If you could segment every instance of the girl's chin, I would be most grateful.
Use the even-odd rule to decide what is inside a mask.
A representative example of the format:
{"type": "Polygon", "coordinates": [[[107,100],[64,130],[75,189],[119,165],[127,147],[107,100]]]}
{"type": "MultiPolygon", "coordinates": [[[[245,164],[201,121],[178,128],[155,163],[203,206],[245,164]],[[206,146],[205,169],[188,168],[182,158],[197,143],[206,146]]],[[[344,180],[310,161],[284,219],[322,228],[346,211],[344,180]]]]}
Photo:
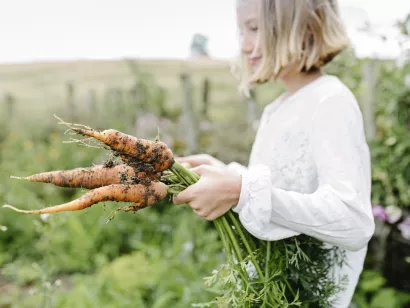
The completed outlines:
{"type": "Polygon", "coordinates": [[[255,64],[249,64],[250,69],[252,73],[254,73],[258,70],[259,66],[259,63],[255,64]]]}

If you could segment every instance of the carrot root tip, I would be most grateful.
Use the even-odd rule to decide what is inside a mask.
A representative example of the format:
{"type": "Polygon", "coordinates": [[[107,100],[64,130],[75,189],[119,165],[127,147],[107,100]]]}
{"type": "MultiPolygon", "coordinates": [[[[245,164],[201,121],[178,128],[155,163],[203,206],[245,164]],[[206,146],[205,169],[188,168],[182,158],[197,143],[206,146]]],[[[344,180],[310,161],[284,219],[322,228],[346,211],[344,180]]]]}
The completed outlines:
{"type": "Polygon", "coordinates": [[[26,180],[28,179],[28,177],[24,177],[10,176],[11,179],[26,180]]]}
{"type": "Polygon", "coordinates": [[[17,212],[24,213],[28,213],[28,211],[22,210],[10,205],[3,205],[3,208],[9,208],[17,212]]]}

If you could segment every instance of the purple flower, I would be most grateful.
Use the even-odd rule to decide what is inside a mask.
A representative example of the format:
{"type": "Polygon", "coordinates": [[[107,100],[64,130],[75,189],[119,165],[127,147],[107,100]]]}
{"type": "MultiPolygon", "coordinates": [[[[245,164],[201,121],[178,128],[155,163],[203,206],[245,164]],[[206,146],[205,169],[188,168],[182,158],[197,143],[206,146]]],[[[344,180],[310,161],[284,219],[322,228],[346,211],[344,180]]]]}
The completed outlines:
{"type": "Polygon", "coordinates": [[[388,217],[383,207],[379,205],[375,205],[377,206],[373,206],[372,211],[375,218],[376,216],[379,220],[383,221],[387,221],[388,217]]]}
{"type": "Polygon", "coordinates": [[[400,230],[403,237],[404,238],[408,240],[410,240],[410,216],[409,216],[402,222],[397,226],[399,230],[400,230]]]}

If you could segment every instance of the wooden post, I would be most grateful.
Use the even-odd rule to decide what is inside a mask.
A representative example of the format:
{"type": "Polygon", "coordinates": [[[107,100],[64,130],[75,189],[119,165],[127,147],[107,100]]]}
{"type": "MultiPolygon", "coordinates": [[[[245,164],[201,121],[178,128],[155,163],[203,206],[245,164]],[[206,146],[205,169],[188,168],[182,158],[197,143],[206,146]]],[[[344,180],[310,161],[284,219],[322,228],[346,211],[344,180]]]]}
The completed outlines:
{"type": "MultiPolygon", "coordinates": [[[[14,105],[15,101],[14,96],[10,93],[5,93],[4,96],[5,109],[5,113],[0,119],[0,146],[6,139],[9,133],[12,129],[12,119],[14,111],[14,105]]],[[[0,162],[2,158],[2,152],[0,149],[0,162]]]]}
{"type": "Polygon", "coordinates": [[[96,94],[95,90],[91,89],[90,89],[87,94],[87,96],[85,102],[86,107],[88,111],[88,112],[93,113],[97,112],[96,111],[96,94]]]}
{"type": "Polygon", "coordinates": [[[158,90],[157,102],[159,111],[157,112],[159,113],[158,116],[161,117],[165,117],[167,116],[166,99],[166,92],[164,88],[163,87],[159,87],[158,90]]]}
{"type": "Polygon", "coordinates": [[[203,86],[203,91],[202,104],[203,102],[202,116],[206,119],[208,118],[209,114],[208,115],[209,109],[209,98],[210,82],[208,78],[207,77],[204,81],[203,86]]]}
{"type": "Polygon", "coordinates": [[[7,93],[4,95],[4,99],[6,106],[6,116],[8,117],[9,121],[12,119],[14,108],[15,100],[12,94],[11,93],[7,93]]]}
{"type": "Polygon", "coordinates": [[[193,106],[192,89],[192,84],[190,76],[184,73],[180,75],[182,83],[184,95],[183,103],[182,118],[182,122],[185,138],[186,147],[185,151],[187,155],[196,153],[198,149],[198,134],[193,106]]]}
{"type": "Polygon", "coordinates": [[[125,112],[125,105],[123,99],[123,93],[121,88],[116,88],[114,91],[113,96],[114,94],[114,100],[117,108],[120,112],[123,111],[125,112]]]}
{"type": "Polygon", "coordinates": [[[131,92],[131,102],[132,102],[131,106],[133,106],[133,113],[134,115],[132,119],[131,118],[131,123],[134,123],[135,128],[139,126],[138,122],[143,113],[146,111],[144,106],[146,98],[145,97],[145,90],[144,85],[140,82],[136,82],[134,86],[132,87],[131,92]]]}
{"type": "Polygon", "coordinates": [[[131,93],[132,97],[132,101],[135,102],[135,107],[136,105],[137,109],[141,109],[145,98],[145,94],[144,92],[145,90],[143,85],[141,82],[137,82],[133,88],[132,87],[131,93]]]}
{"type": "Polygon", "coordinates": [[[74,88],[74,84],[71,82],[67,82],[66,86],[67,90],[67,106],[70,117],[71,117],[71,121],[74,122],[76,121],[76,113],[74,99],[74,92],[75,92],[74,88]]]}
{"type": "Polygon", "coordinates": [[[122,93],[121,89],[113,87],[111,88],[106,89],[105,94],[105,99],[104,99],[107,110],[120,110],[121,106],[122,98],[122,93]]]}
{"type": "Polygon", "coordinates": [[[377,65],[376,60],[370,60],[372,61],[365,62],[363,66],[363,77],[364,89],[362,99],[361,98],[366,138],[369,142],[376,136],[375,115],[375,97],[377,82],[377,65]]]}
{"type": "Polygon", "coordinates": [[[114,89],[112,88],[107,88],[105,91],[104,98],[104,102],[106,106],[111,106],[113,103],[113,93],[114,89]]]}

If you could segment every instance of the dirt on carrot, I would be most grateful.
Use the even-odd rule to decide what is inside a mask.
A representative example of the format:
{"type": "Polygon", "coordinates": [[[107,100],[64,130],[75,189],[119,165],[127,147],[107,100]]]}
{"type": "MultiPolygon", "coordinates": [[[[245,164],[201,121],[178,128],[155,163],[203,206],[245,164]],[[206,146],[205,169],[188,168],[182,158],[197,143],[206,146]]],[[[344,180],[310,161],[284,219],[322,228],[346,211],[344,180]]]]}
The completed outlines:
{"type": "Polygon", "coordinates": [[[127,178],[135,177],[136,174],[133,168],[124,164],[106,167],[103,165],[98,165],[86,168],[78,168],[71,170],[62,170],[40,173],[25,177],[17,177],[13,176],[10,178],[21,179],[34,182],[50,183],[60,187],[83,188],[90,189],[115,184],[126,183],[127,178]]]}
{"type": "Polygon", "coordinates": [[[161,182],[154,182],[150,185],[136,184],[135,185],[117,184],[110,185],[91,190],[79,198],[70,202],[37,210],[22,210],[9,205],[5,205],[2,207],[10,208],[18,212],[30,214],[48,214],[61,212],[82,210],[100,202],[110,201],[125,202],[133,202],[134,205],[126,208],[129,210],[137,211],[138,210],[154,204],[164,199],[167,194],[167,186],[161,182]]]}
{"type": "Polygon", "coordinates": [[[170,168],[174,161],[172,152],[165,143],[158,141],[152,141],[144,139],[140,139],[113,129],[111,129],[100,131],[91,129],[75,128],[71,128],[77,133],[86,136],[94,138],[109,146],[112,150],[124,155],[124,157],[131,157],[135,158],[139,161],[150,163],[157,172],[161,172],[170,168]]]}

